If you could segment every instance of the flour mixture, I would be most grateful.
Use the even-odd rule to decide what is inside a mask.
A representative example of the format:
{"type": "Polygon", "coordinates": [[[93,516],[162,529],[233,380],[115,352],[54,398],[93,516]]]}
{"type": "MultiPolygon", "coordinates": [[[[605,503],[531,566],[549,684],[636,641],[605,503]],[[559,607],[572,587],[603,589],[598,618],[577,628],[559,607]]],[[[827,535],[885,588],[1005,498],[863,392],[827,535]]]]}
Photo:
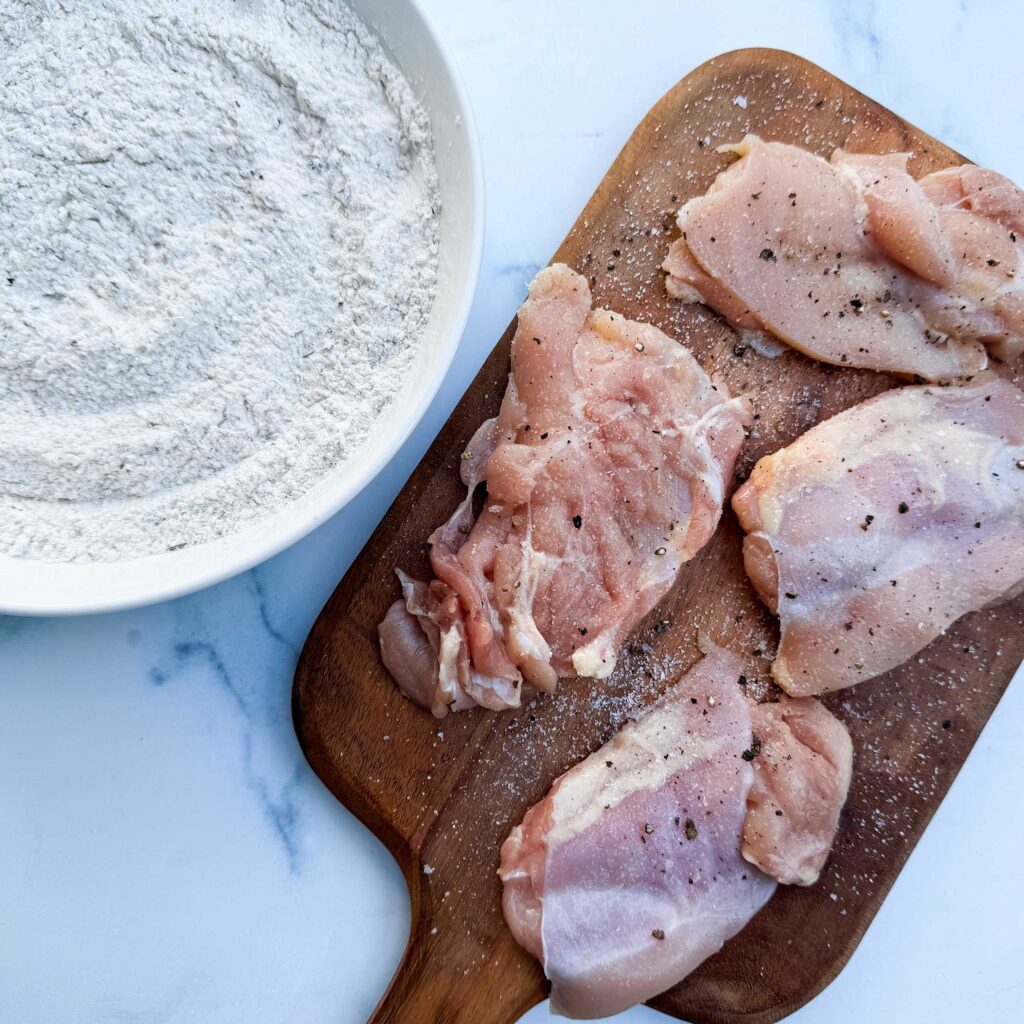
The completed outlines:
{"type": "Polygon", "coordinates": [[[0,23],[0,552],[44,560],[117,560],[192,545],[231,533],[280,509],[359,451],[410,372],[434,297],[439,207],[428,119],[372,35],[340,0],[202,0],[6,0],[0,23]]]}

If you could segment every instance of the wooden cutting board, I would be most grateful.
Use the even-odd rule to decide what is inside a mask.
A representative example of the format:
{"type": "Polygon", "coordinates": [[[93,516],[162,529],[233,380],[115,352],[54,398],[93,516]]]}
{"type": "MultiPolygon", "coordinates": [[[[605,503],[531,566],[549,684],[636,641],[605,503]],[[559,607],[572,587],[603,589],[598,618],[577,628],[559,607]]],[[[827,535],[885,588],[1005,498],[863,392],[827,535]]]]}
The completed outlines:
{"type": "MultiPolygon", "coordinates": [[[[502,920],[497,869],[501,841],[557,776],[604,742],[613,730],[697,659],[697,631],[738,652],[769,652],[777,640],[777,625],[754,596],[742,570],[740,530],[728,509],[716,536],[684,570],[676,587],[635,633],[608,685],[567,681],[555,697],[527,697],[514,713],[462,712],[437,721],[401,697],[380,663],[375,628],[398,593],[394,567],[428,578],[425,539],[460,501],[459,458],[478,423],[496,413],[509,369],[510,326],[371,539],[322,611],[303,649],[294,681],[294,714],[300,740],[311,765],[335,795],[384,842],[403,868],[412,900],[412,930],[403,962],[374,1015],[374,1022],[506,1024],[547,995],[539,964],[516,944],[502,920]]],[[[676,230],[672,215],[684,199],[704,192],[729,161],[714,148],[750,132],[800,145],[827,156],[836,147],[868,152],[912,151],[916,176],[964,159],[826,72],[791,53],[745,49],[716,58],[689,74],[658,103],[637,128],[554,257],[590,276],[596,303],[655,324],[690,347],[705,368],[722,376],[733,393],[749,393],[760,419],[740,458],[740,470],[791,441],[813,424],[896,383],[884,375],[817,364],[793,352],[772,360],[736,346],[737,337],[706,309],[669,300],[658,267],[676,230]]],[[[830,982],[848,959],[949,786],[1024,654],[1024,598],[968,617],[906,666],[825,701],[851,728],[856,754],[854,781],[832,858],[818,885],[807,889],[783,887],[745,930],[683,983],[652,1002],[659,1009],[696,1024],[769,1024],[793,1012],[830,982]]],[[[752,673],[768,678],[768,662],[752,654],[752,673]]]]}

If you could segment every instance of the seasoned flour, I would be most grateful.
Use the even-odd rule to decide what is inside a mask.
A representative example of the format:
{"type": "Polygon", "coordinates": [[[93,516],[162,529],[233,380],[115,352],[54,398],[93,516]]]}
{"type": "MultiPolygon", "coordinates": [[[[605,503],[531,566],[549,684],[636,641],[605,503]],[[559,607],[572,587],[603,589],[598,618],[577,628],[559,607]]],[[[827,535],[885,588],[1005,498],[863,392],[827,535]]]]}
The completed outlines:
{"type": "Polygon", "coordinates": [[[434,296],[439,207],[429,126],[409,87],[372,36],[340,0],[6,0],[0,29],[0,551],[32,559],[117,560],[203,542],[237,530],[290,502],[359,450],[409,374],[434,296]]]}

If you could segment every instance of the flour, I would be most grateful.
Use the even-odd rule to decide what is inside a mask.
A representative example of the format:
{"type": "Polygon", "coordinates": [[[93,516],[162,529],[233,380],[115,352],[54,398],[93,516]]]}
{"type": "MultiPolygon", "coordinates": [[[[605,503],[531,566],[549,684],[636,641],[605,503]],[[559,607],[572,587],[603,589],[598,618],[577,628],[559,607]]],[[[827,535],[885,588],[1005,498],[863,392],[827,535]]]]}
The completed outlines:
{"type": "Polygon", "coordinates": [[[341,0],[201,0],[7,0],[0,24],[0,549],[19,557],[55,560],[115,560],[192,545],[231,533],[280,509],[359,451],[411,371],[434,297],[439,207],[428,119],[378,43],[341,0]]]}

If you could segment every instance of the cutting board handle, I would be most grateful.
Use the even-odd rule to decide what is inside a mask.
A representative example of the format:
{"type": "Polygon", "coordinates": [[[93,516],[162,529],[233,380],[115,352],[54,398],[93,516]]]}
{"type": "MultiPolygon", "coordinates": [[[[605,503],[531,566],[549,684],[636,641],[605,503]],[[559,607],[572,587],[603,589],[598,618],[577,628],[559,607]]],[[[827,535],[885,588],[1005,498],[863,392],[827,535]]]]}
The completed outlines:
{"type": "MultiPolygon", "coordinates": [[[[469,994],[463,986],[453,985],[450,972],[452,936],[446,938],[440,929],[430,922],[438,920],[438,908],[432,905],[429,883],[417,863],[406,875],[412,903],[412,923],[409,941],[402,959],[387,989],[370,1018],[369,1024],[478,1024],[485,1019],[488,1024],[512,1024],[541,999],[537,976],[540,972],[534,961],[527,961],[525,970],[512,968],[512,974],[523,974],[522,979],[510,978],[507,951],[500,950],[493,961],[493,975],[501,984],[477,984],[469,994]],[[505,970],[498,972],[499,962],[505,970]]],[[[490,965],[480,962],[479,968],[486,977],[490,965]]],[[[482,949],[480,961],[491,959],[482,949]]]]}

